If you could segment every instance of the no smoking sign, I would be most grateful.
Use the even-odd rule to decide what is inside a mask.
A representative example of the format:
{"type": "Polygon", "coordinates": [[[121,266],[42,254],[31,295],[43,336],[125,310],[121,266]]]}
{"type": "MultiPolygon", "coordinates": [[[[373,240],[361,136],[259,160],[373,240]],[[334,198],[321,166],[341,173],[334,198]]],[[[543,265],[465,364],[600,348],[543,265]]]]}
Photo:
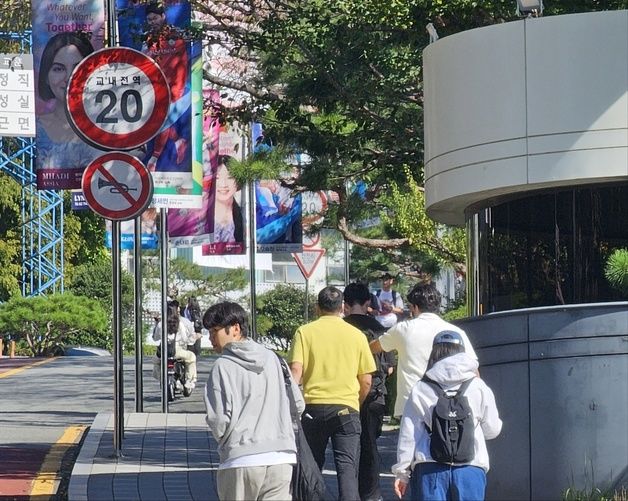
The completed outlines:
{"type": "Polygon", "coordinates": [[[152,176],[148,170],[141,162],[131,155],[120,152],[110,152],[99,157],[90,163],[85,169],[82,180],[82,188],[86,201],[92,210],[103,217],[112,220],[130,220],[142,213],[149,204],[152,198],[153,190],[152,176]]]}
{"type": "Polygon", "coordinates": [[[129,48],[118,47],[100,50],[86,57],[75,69],[70,78],[67,93],[67,105],[71,123],[76,132],[87,141],[102,149],[129,150],[143,145],[158,133],[167,118],[170,100],[169,86],[163,73],[155,61],[143,53],[129,48]]]}

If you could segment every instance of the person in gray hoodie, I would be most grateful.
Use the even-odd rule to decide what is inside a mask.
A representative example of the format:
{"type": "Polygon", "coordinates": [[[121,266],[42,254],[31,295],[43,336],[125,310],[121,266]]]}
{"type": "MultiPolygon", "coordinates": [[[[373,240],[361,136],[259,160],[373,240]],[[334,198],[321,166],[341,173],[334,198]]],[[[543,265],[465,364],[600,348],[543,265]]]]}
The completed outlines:
{"type": "MultiPolygon", "coordinates": [[[[290,406],[280,359],[271,351],[248,337],[248,315],[240,305],[230,302],[221,302],[209,308],[203,316],[203,326],[209,330],[213,347],[221,355],[212,367],[206,387],[205,398],[208,425],[218,444],[219,463],[217,475],[218,496],[222,500],[290,500],[290,488],[293,466],[296,462],[296,445],[290,406]]],[[[291,388],[299,416],[306,406],[297,384],[292,381],[291,388]]]]}

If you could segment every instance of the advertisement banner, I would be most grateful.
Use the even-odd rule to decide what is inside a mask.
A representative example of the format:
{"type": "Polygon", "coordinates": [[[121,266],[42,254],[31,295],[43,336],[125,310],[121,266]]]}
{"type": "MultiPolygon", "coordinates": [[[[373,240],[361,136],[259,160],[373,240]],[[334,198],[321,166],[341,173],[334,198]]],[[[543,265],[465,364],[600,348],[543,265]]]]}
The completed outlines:
{"type": "MultiPolygon", "coordinates": [[[[154,208],[148,208],[141,214],[141,249],[158,249],[159,237],[157,222],[159,211],[154,208]]],[[[121,232],[120,243],[121,249],[134,249],[134,220],[120,221],[121,232]]],[[[110,220],[105,220],[106,225],[105,238],[105,244],[107,248],[111,248],[112,244],[112,224],[110,220]]]]}
{"type": "Polygon", "coordinates": [[[171,104],[166,122],[158,134],[145,145],[139,156],[153,175],[154,185],[153,207],[174,208],[201,208],[202,186],[201,146],[194,139],[194,127],[200,127],[202,100],[200,95],[201,47],[200,42],[193,42],[190,35],[191,10],[189,1],[150,2],[138,0],[116,0],[116,9],[121,46],[130,47],[145,53],[155,60],[163,71],[169,86],[171,104]]]}
{"type": "Polygon", "coordinates": [[[80,189],[83,171],[90,162],[102,154],[101,150],[89,145],[74,132],[68,120],[66,110],[66,91],[69,77],[76,66],[84,57],[103,47],[105,30],[104,24],[105,16],[103,0],[32,0],[32,47],[35,82],[36,142],[37,151],[35,162],[38,189],[80,189]]]}
{"type": "MultiPolygon", "coordinates": [[[[281,179],[275,180],[261,180],[255,182],[256,239],[257,247],[257,252],[264,253],[282,252],[291,253],[301,252],[303,247],[302,214],[302,194],[294,194],[292,189],[300,171],[296,166],[289,172],[285,173],[281,179]]],[[[263,127],[256,122],[251,129],[251,137],[254,151],[263,151],[271,147],[263,142],[263,127]]]]}

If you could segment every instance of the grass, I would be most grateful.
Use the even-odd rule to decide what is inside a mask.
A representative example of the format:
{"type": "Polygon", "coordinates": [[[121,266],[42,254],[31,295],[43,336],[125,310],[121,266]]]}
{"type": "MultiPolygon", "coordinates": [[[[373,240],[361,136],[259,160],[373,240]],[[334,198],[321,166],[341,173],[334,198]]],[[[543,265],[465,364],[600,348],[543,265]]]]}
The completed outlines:
{"type": "Polygon", "coordinates": [[[604,492],[598,488],[584,489],[580,490],[570,487],[563,493],[563,501],[628,501],[628,491],[626,487],[622,487],[618,490],[614,490],[613,492],[604,492]]]}

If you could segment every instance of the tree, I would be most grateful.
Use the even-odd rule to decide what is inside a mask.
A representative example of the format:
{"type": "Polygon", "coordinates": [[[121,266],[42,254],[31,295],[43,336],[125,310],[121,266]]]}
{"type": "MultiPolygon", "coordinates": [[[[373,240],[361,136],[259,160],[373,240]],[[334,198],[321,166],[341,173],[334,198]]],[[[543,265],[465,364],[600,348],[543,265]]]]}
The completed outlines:
{"type": "MultiPolygon", "coordinates": [[[[244,122],[255,120],[264,123],[266,141],[310,154],[311,162],[304,170],[294,189],[332,189],[340,195],[339,205],[329,213],[325,225],[339,229],[346,239],[359,245],[390,251],[393,259],[400,256],[393,251],[413,249],[442,263],[451,263],[464,272],[463,233],[448,231],[409,211],[396,211],[398,200],[417,196],[423,185],[423,119],[422,52],[429,40],[425,25],[432,22],[442,37],[465,30],[516,19],[514,0],[489,0],[482,2],[467,0],[411,0],[407,1],[355,0],[304,1],[284,0],[213,0],[197,2],[196,9],[203,13],[204,32],[209,42],[222,47],[222,52],[215,50],[216,57],[221,57],[222,72],[207,70],[204,77],[220,89],[227,89],[222,114],[244,122]],[[367,236],[357,229],[359,221],[380,213],[388,218],[380,233],[367,236]],[[365,189],[360,195],[350,187],[362,182],[365,189]]],[[[547,5],[545,15],[625,8],[625,0],[558,0],[547,5]]],[[[255,177],[268,170],[251,168],[262,163],[258,157],[246,165],[249,176],[255,177]]],[[[420,272],[424,261],[420,260],[413,271],[420,272]]]]}
{"type": "MultiPolygon", "coordinates": [[[[287,350],[298,327],[305,323],[305,290],[285,284],[281,284],[270,291],[260,295],[257,300],[257,329],[259,334],[267,338],[281,350],[287,350]]],[[[315,303],[315,297],[309,294],[309,318],[314,319],[315,303]]]]}
{"type": "MultiPolygon", "coordinates": [[[[74,278],[69,290],[77,296],[82,296],[97,300],[110,320],[112,308],[112,267],[111,260],[106,258],[101,258],[97,262],[80,265],[76,267],[74,274],[74,278]]],[[[134,289],[133,278],[128,272],[122,270],[121,277],[121,284],[123,324],[127,326],[133,326],[134,289]]]]}
{"type": "Polygon", "coordinates": [[[628,249],[615,249],[609,257],[605,269],[605,275],[610,284],[624,295],[628,297],[628,249]]]}
{"type": "Polygon", "coordinates": [[[2,216],[0,220],[0,301],[5,301],[10,297],[20,294],[21,257],[20,250],[21,246],[20,223],[21,218],[20,211],[21,190],[18,183],[6,174],[0,173],[0,212],[2,216]]]}
{"type": "MultiPolygon", "coordinates": [[[[227,292],[242,290],[247,286],[248,282],[245,270],[240,268],[227,270],[217,273],[210,273],[202,267],[183,258],[178,257],[169,261],[168,272],[168,286],[180,293],[178,299],[183,306],[187,301],[187,297],[196,296],[201,304],[211,304],[217,300],[223,300],[227,292]]],[[[159,272],[160,273],[158,260],[151,257],[147,251],[148,258],[143,261],[143,275],[146,280],[145,284],[147,289],[159,292],[161,287],[159,272]]]]}
{"type": "Polygon", "coordinates": [[[33,356],[49,356],[71,336],[83,332],[101,332],[105,329],[107,324],[106,315],[97,300],[66,293],[24,298],[15,296],[0,306],[0,334],[16,336],[26,342],[33,356]]]}

